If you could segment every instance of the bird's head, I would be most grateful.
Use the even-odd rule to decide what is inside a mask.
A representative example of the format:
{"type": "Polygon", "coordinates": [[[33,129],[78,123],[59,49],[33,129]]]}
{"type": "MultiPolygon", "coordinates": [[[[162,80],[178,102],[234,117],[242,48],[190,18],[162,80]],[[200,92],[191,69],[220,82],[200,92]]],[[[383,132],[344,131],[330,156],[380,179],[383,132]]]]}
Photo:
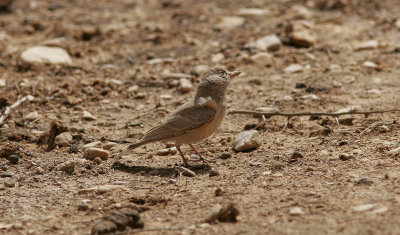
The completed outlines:
{"type": "Polygon", "coordinates": [[[195,97],[210,97],[217,101],[224,99],[226,89],[232,78],[237,76],[241,73],[238,71],[228,72],[227,70],[221,67],[212,67],[202,74],[198,89],[195,97]]]}
{"type": "Polygon", "coordinates": [[[238,71],[235,71],[229,72],[225,69],[221,67],[214,67],[207,70],[207,71],[202,74],[200,84],[205,83],[211,86],[226,87],[230,83],[231,79],[237,76],[242,72],[238,71]]]}

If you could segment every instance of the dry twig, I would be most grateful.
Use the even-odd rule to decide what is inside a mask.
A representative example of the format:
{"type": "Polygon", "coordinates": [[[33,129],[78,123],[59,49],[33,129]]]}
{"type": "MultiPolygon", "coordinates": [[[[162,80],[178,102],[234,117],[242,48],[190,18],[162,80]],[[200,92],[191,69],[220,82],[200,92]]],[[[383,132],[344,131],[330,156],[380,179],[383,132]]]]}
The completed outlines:
{"type": "Polygon", "coordinates": [[[274,116],[282,116],[290,118],[292,117],[299,116],[329,116],[337,118],[338,117],[344,115],[354,114],[357,115],[365,115],[367,116],[371,114],[383,113],[396,112],[400,112],[400,109],[383,110],[369,111],[357,111],[352,109],[352,110],[341,112],[335,112],[331,113],[327,112],[308,112],[290,113],[286,113],[278,111],[270,112],[249,111],[245,110],[232,110],[228,113],[231,114],[242,114],[257,115],[261,115],[268,118],[274,116]]]}
{"type": "Polygon", "coordinates": [[[33,96],[29,95],[26,96],[18,100],[10,106],[6,107],[5,111],[4,111],[3,115],[0,116],[0,125],[2,125],[5,120],[8,116],[12,109],[14,109],[27,100],[31,101],[35,98],[33,96]]]}

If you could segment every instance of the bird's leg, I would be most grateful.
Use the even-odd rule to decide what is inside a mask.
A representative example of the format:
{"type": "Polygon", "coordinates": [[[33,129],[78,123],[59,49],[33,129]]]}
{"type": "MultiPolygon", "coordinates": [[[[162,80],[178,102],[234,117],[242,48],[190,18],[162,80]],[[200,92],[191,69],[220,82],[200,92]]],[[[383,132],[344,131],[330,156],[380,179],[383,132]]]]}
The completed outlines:
{"type": "Polygon", "coordinates": [[[200,160],[201,160],[206,163],[209,163],[209,161],[204,158],[203,157],[192,144],[189,144],[189,145],[194,152],[195,152],[198,157],[199,155],[200,160]]]}
{"type": "Polygon", "coordinates": [[[177,149],[181,156],[185,167],[188,167],[188,164],[186,158],[185,158],[183,153],[180,148],[180,146],[176,146],[177,149]]]}

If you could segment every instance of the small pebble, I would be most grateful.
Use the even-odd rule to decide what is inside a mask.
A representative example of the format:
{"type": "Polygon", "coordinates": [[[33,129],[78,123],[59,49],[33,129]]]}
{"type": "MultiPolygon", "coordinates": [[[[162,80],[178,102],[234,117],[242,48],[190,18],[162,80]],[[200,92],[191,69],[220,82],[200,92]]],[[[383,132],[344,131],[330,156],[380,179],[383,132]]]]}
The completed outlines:
{"type": "Polygon", "coordinates": [[[103,149],[105,150],[109,150],[114,147],[117,146],[117,143],[112,142],[108,142],[104,144],[103,145],[103,149]]]}
{"type": "Polygon", "coordinates": [[[211,62],[216,63],[220,62],[225,59],[225,58],[224,54],[220,53],[216,54],[215,54],[211,56],[211,62]]]}
{"type": "Polygon", "coordinates": [[[36,173],[39,174],[44,174],[45,172],[41,167],[37,167],[36,169],[36,173]]]}
{"type": "Polygon", "coordinates": [[[273,55],[267,52],[261,52],[256,54],[255,54],[250,57],[251,61],[256,64],[261,66],[265,66],[270,65],[273,63],[273,55]]]}
{"type": "Polygon", "coordinates": [[[221,196],[223,192],[221,188],[217,188],[215,191],[215,195],[216,197],[221,196]]]}
{"type": "Polygon", "coordinates": [[[97,164],[101,164],[102,161],[100,157],[95,157],[97,158],[93,159],[93,163],[94,162],[97,164]]]}
{"type": "Polygon", "coordinates": [[[97,120],[97,118],[91,114],[91,113],[87,111],[83,111],[82,119],[85,120],[91,121],[96,120],[97,120]]]}
{"type": "Polygon", "coordinates": [[[299,159],[304,157],[303,156],[300,152],[294,151],[296,152],[293,152],[290,158],[289,162],[295,162],[299,160],[299,159]]]}
{"type": "Polygon", "coordinates": [[[359,51],[360,50],[367,50],[374,49],[378,48],[379,44],[380,43],[376,40],[370,40],[368,41],[362,42],[357,45],[355,49],[355,50],[359,51]]]}
{"type": "Polygon", "coordinates": [[[184,93],[186,93],[192,91],[194,87],[193,86],[191,82],[186,78],[181,78],[179,81],[179,90],[184,93]]]}
{"type": "Polygon", "coordinates": [[[240,152],[243,151],[249,151],[255,149],[257,149],[261,144],[261,137],[258,131],[254,130],[250,130],[248,131],[242,132],[238,134],[233,144],[235,150],[240,152]]]}
{"type": "Polygon", "coordinates": [[[10,162],[10,163],[14,164],[14,165],[18,163],[19,159],[19,157],[15,155],[10,155],[8,158],[8,159],[10,162]]]}
{"type": "Polygon", "coordinates": [[[217,175],[221,174],[217,171],[215,170],[210,170],[209,173],[209,177],[219,176],[217,175]]]}
{"type": "Polygon", "coordinates": [[[299,207],[295,207],[291,209],[289,213],[291,214],[289,215],[301,215],[305,213],[301,210],[303,209],[299,207]]]}
{"type": "Polygon", "coordinates": [[[227,152],[226,153],[222,153],[222,154],[218,156],[218,158],[223,159],[224,159],[224,160],[232,157],[231,153],[227,152]]]}
{"type": "Polygon", "coordinates": [[[344,153],[342,153],[341,155],[340,153],[339,159],[343,161],[346,161],[352,158],[352,156],[348,154],[344,153]]]}
{"type": "Polygon", "coordinates": [[[363,67],[370,68],[375,68],[379,66],[375,63],[370,61],[365,61],[362,65],[363,67]]]}
{"type": "Polygon", "coordinates": [[[89,208],[90,207],[86,204],[81,204],[79,205],[78,206],[78,211],[87,211],[89,208]]]}
{"type": "Polygon", "coordinates": [[[107,160],[109,157],[109,152],[106,150],[105,150],[98,148],[88,148],[84,151],[83,156],[83,157],[89,160],[93,160],[97,157],[101,158],[103,160],[107,160]]]}
{"type": "Polygon", "coordinates": [[[15,182],[10,180],[8,180],[4,182],[4,186],[10,188],[15,187],[15,182]]]}
{"type": "Polygon", "coordinates": [[[290,74],[300,72],[304,70],[302,69],[304,69],[302,65],[298,64],[292,64],[283,69],[283,72],[287,74],[290,74]]]}

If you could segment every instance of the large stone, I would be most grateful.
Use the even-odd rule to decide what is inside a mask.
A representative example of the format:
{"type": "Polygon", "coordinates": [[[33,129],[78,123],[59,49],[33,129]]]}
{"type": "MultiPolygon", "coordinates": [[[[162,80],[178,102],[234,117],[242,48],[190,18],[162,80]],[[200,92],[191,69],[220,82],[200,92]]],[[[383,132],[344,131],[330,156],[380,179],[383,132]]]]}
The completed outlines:
{"type": "Polygon", "coordinates": [[[249,151],[258,148],[261,144],[261,137],[258,131],[254,130],[251,130],[247,131],[239,133],[235,140],[233,144],[236,151],[249,151]]]}
{"type": "Polygon", "coordinates": [[[109,152],[105,150],[98,148],[88,148],[84,151],[83,156],[83,157],[90,160],[93,160],[97,157],[101,158],[103,160],[107,160],[109,157],[109,152]]]}
{"type": "Polygon", "coordinates": [[[193,86],[191,82],[186,78],[181,78],[179,81],[179,90],[184,93],[185,93],[189,92],[193,90],[193,86]]]}
{"type": "Polygon", "coordinates": [[[64,64],[68,65],[72,64],[72,60],[69,55],[64,49],[55,47],[40,46],[36,46],[28,49],[23,52],[22,51],[21,58],[20,56],[22,62],[29,65],[36,64],[64,64]]]}
{"type": "Polygon", "coordinates": [[[292,45],[298,47],[309,47],[314,46],[317,40],[317,36],[313,30],[313,25],[311,22],[305,21],[294,21],[289,24],[286,28],[286,33],[289,40],[292,45]]]}
{"type": "Polygon", "coordinates": [[[244,19],[244,18],[236,16],[225,16],[227,17],[222,17],[219,22],[218,21],[217,27],[223,29],[230,29],[243,25],[245,20],[244,19]]]}
{"type": "Polygon", "coordinates": [[[73,139],[72,135],[68,132],[63,132],[55,137],[55,144],[60,147],[68,147],[72,143],[73,139]]]}
{"type": "Polygon", "coordinates": [[[298,64],[292,64],[283,69],[283,72],[287,74],[290,74],[300,72],[304,70],[302,69],[304,69],[302,65],[298,64]]]}
{"type": "Polygon", "coordinates": [[[250,57],[251,61],[256,64],[262,66],[271,65],[273,62],[273,55],[267,52],[262,52],[255,54],[250,57]]]}
{"type": "Polygon", "coordinates": [[[275,51],[279,49],[281,45],[281,42],[279,38],[275,35],[268,35],[251,42],[246,45],[249,47],[254,48],[265,51],[266,50],[275,51]]]}

